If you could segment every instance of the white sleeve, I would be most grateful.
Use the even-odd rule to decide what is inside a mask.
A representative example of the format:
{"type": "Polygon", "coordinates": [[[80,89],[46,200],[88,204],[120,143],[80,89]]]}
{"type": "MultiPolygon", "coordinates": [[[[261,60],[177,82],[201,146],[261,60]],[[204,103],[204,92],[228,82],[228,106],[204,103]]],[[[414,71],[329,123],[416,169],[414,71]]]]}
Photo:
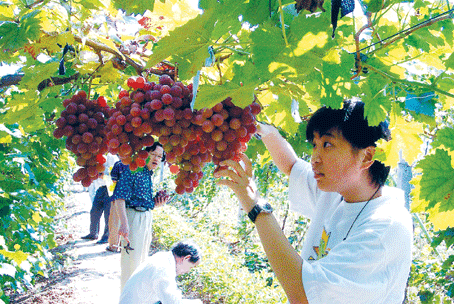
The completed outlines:
{"type": "Polygon", "coordinates": [[[96,181],[92,182],[88,188],[89,198],[90,196],[90,202],[93,202],[94,198],[95,197],[97,188],[95,184],[95,182],[96,181]]]}
{"type": "Polygon", "coordinates": [[[313,176],[311,165],[307,162],[299,158],[292,168],[289,179],[289,201],[291,210],[300,213],[305,216],[311,218],[314,216],[316,207],[317,198],[321,191],[317,187],[316,181],[313,176]]]}
{"type": "Polygon", "coordinates": [[[157,280],[154,285],[155,289],[153,290],[158,296],[162,304],[182,304],[189,303],[193,304],[198,303],[203,304],[199,299],[193,300],[187,299],[183,299],[182,294],[177,285],[176,279],[172,275],[168,273],[162,273],[157,280]]]}

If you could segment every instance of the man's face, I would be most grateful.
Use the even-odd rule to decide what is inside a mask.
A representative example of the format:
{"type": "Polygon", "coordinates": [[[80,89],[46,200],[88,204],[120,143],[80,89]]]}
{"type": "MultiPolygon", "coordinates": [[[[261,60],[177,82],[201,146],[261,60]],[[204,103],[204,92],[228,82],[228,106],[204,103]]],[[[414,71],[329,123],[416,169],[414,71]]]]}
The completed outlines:
{"type": "Polygon", "coordinates": [[[353,150],[351,145],[342,135],[337,129],[332,129],[322,136],[318,133],[314,133],[312,157],[311,160],[312,169],[319,188],[324,191],[329,192],[337,192],[344,196],[350,191],[354,190],[361,180],[361,159],[358,152],[353,150]]]}
{"type": "Polygon", "coordinates": [[[150,160],[149,158],[148,165],[152,167],[150,168],[153,170],[157,168],[161,162],[163,158],[163,154],[164,152],[162,147],[158,145],[154,151],[150,151],[149,154],[150,160]]]}
{"type": "Polygon", "coordinates": [[[177,257],[176,260],[176,270],[177,276],[183,274],[187,273],[193,268],[199,265],[200,261],[199,259],[196,263],[192,263],[190,260],[191,256],[187,255],[189,256],[181,257],[177,257]]]}

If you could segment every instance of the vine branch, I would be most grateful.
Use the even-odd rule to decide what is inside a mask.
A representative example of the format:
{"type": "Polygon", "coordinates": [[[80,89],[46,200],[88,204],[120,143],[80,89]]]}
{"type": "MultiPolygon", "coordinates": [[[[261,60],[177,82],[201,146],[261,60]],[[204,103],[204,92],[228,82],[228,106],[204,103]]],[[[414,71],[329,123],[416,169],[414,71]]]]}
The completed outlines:
{"type": "Polygon", "coordinates": [[[418,86],[424,88],[429,89],[444,95],[454,98],[454,94],[441,90],[436,87],[432,85],[412,81],[403,79],[396,78],[387,74],[384,72],[376,68],[365,63],[363,63],[365,67],[381,75],[386,78],[390,79],[390,81],[394,83],[394,84],[399,83],[412,86],[418,86]]]}

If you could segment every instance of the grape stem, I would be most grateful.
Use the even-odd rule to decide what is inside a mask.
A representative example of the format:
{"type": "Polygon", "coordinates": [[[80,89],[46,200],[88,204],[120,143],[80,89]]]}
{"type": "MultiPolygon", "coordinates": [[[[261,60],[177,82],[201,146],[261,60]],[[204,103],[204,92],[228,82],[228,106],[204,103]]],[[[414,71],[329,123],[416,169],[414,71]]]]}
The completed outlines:
{"type": "Polygon", "coordinates": [[[282,5],[282,1],[280,0],[279,1],[279,5],[280,17],[281,25],[283,36],[286,46],[287,47],[289,46],[288,41],[286,36],[285,27],[284,17],[282,5]]]}

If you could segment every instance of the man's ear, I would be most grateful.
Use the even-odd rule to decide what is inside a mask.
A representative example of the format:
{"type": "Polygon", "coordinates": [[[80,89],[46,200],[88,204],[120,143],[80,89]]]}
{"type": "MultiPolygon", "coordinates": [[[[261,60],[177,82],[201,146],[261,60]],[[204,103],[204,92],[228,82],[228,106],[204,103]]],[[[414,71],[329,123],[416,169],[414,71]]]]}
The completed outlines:
{"type": "Polygon", "coordinates": [[[363,148],[364,158],[363,156],[362,167],[364,169],[369,169],[372,164],[374,163],[375,148],[374,146],[370,146],[364,149],[363,148]]]}

